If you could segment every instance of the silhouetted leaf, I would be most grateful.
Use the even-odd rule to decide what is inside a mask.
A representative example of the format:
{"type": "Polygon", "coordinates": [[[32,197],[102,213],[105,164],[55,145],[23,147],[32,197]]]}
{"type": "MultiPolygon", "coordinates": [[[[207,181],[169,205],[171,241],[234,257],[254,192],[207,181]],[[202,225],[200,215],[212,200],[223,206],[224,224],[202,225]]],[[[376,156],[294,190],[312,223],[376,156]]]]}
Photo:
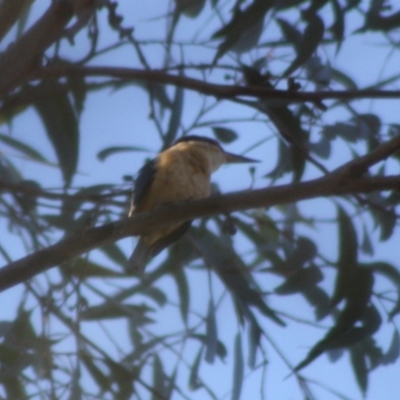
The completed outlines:
{"type": "Polygon", "coordinates": [[[81,316],[82,319],[87,321],[94,320],[110,319],[123,318],[129,317],[130,318],[134,318],[136,324],[145,324],[153,322],[146,314],[151,311],[155,311],[153,309],[145,305],[122,304],[115,301],[108,300],[104,303],[100,305],[87,308],[87,309],[82,311],[81,316]]]}
{"type": "Polygon", "coordinates": [[[178,291],[179,297],[179,306],[182,318],[185,323],[187,323],[188,315],[190,300],[190,295],[188,282],[186,274],[183,269],[177,269],[172,275],[176,283],[178,291]]]}
{"type": "MultiPolygon", "coordinates": [[[[173,102],[170,116],[168,129],[165,135],[164,140],[164,148],[168,147],[174,142],[177,137],[179,127],[181,122],[181,118],[183,109],[184,93],[184,89],[178,86],[175,90],[175,96],[173,102]]],[[[183,77],[184,76],[181,70],[179,76],[183,77]]]]}
{"type": "Polygon", "coordinates": [[[96,364],[94,357],[86,351],[81,351],[80,356],[80,360],[83,364],[92,378],[101,389],[104,392],[110,389],[112,382],[110,379],[109,374],[104,373],[96,364]]]}
{"type": "Polygon", "coordinates": [[[244,363],[242,346],[240,333],[238,332],[235,337],[234,348],[234,361],[233,378],[232,395],[231,400],[239,400],[242,388],[242,385],[244,377],[244,363]]]}
{"type": "Polygon", "coordinates": [[[282,295],[291,294],[304,291],[320,282],[324,278],[319,268],[314,266],[312,266],[307,268],[303,268],[295,272],[287,278],[285,282],[274,289],[275,293],[282,295]]]}
{"type": "MultiPolygon", "coordinates": [[[[216,353],[221,360],[222,361],[226,361],[224,360],[227,355],[227,350],[224,344],[219,340],[217,340],[216,353]]],[[[190,334],[189,337],[198,340],[205,346],[201,347],[204,348],[207,344],[207,336],[203,334],[190,334]]]]}
{"type": "Polygon", "coordinates": [[[201,12],[205,6],[206,0],[175,0],[177,12],[181,13],[190,18],[194,18],[198,16],[201,12]]]}
{"type": "Polygon", "coordinates": [[[121,277],[121,274],[117,272],[100,265],[100,264],[93,262],[83,258],[77,258],[70,263],[66,272],[71,275],[78,277],[79,279],[96,278],[102,278],[121,277]]]}
{"type": "Polygon", "coordinates": [[[344,12],[342,9],[338,0],[331,0],[331,3],[334,15],[335,20],[331,27],[329,29],[333,34],[334,37],[337,42],[336,49],[336,55],[339,51],[344,37],[345,26],[344,28],[345,23],[344,12]]]}
{"type": "Polygon", "coordinates": [[[8,135],[0,134],[0,141],[20,152],[27,156],[31,160],[44,163],[49,164],[49,162],[45,157],[32,147],[26,143],[12,137],[8,135]]]}
{"type": "Polygon", "coordinates": [[[394,231],[395,225],[396,227],[397,217],[396,212],[392,209],[381,209],[379,207],[371,209],[371,213],[377,226],[379,226],[380,230],[380,240],[385,241],[389,239],[392,235],[394,231]]]}
{"type": "Polygon", "coordinates": [[[217,350],[218,335],[217,330],[217,325],[215,313],[215,307],[211,298],[209,302],[207,317],[206,320],[206,338],[207,336],[206,345],[205,360],[209,363],[214,364],[215,357],[217,350]]]}
{"type": "Polygon", "coordinates": [[[193,239],[196,243],[197,248],[208,265],[215,271],[231,293],[233,299],[239,303],[241,307],[255,306],[259,311],[273,320],[284,327],[284,323],[266,303],[257,289],[256,283],[247,272],[242,260],[236,253],[229,242],[227,237],[218,237],[212,233],[203,229],[198,229],[196,235],[193,239]]]}
{"type": "Polygon", "coordinates": [[[119,247],[116,243],[110,243],[108,244],[103,246],[98,249],[103,252],[106,255],[113,261],[119,265],[125,267],[127,264],[127,258],[126,256],[119,247]]]}
{"type": "Polygon", "coordinates": [[[353,272],[357,264],[358,252],[358,246],[356,233],[351,220],[344,210],[338,206],[339,237],[339,257],[337,265],[338,267],[338,272],[336,277],[335,288],[332,300],[332,305],[338,304],[346,295],[351,289],[353,274],[353,272]]]}
{"type": "Polygon", "coordinates": [[[248,364],[251,369],[254,369],[256,366],[256,356],[258,348],[260,344],[261,334],[262,334],[262,330],[257,322],[255,318],[251,318],[248,330],[249,345],[248,356],[248,364]]]}
{"type": "Polygon", "coordinates": [[[73,97],[74,103],[74,107],[78,115],[82,113],[84,105],[85,99],[86,101],[87,89],[86,82],[84,77],[76,75],[68,75],[67,78],[68,87],[73,97]]]}
{"type": "Polygon", "coordinates": [[[342,71],[340,71],[331,66],[331,79],[339,83],[349,90],[358,90],[358,87],[354,80],[347,75],[342,71]]]}
{"type": "Polygon", "coordinates": [[[331,142],[327,137],[321,136],[320,140],[318,142],[312,143],[311,142],[308,146],[309,150],[314,153],[320,157],[324,159],[328,159],[331,153],[331,142]]]}
{"type": "Polygon", "coordinates": [[[97,158],[101,161],[105,161],[109,156],[125,152],[148,152],[148,150],[142,147],[132,146],[113,146],[105,148],[97,153],[97,158]]]}
{"type": "Polygon", "coordinates": [[[202,386],[201,382],[198,376],[200,364],[201,362],[203,347],[201,347],[198,352],[190,370],[189,382],[188,385],[190,389],[194,391],[198,389],[202,386]]]}
{"type": "Polygon", "coordinates": [[[366,394],[368,383],[368,371],[366,362],[365,357],[360,347],[356,346],[350,350],[350,354],[351,362],[356,378],[356,380],[360,389],[365,396],[365,392],[366,394]]]}
{"type": "Polygon", "coordinates": [[[280,18],[276,18],[276,22],[277,22],[280,28],[285,39],[295,47],[296,53],[301,50],[300,48],[302,41],[303,34],[299,31],[292,25],[285,20],[280,18]]]}
{"type": "Polygon", "coordinates": [[[391,344],[389,348],[385,354],[383,356],[381,362],[384,365],[388,365],[396,362],[400,355],[400,338],[398,330],[394,330],[392,339],[391,344]]]}
{"type": "Polygon", "coordinates": [[[218,50],[215,56],[212,64],[215,65],[217,62],[227,51],[232,50],[239,53],[247,51],[254,47],[257,43],[262,32],[264,18],[271,5],[269,1],[263,0],[253,0],[253,3],[249,5],[243,12],[239,7],[234,7],[233,15],[230,21],[223,27],[213,34],[212,38],[224,38],[224,41],[219,45],[218,50]]]}
{"type": "Polygon", "coordinates": [[[234,141],[238,138],[238,136],[236,132],[230,129],[222,127],[212,127],[213,132],[216,138],[223,143],[230,143],[234,141]]]}
{"type": "Polygon", "coordinates": [[[315,13],[310,13],[307,17],[307,21],[308,23],[303,35],[301,42],[297,49],[297,55],[291,64],[283,74],[284,78],[289,76],[306,62],[313,54],[322,40],[323,39],[324,31],[325,30],[323,20],[315,13]]]}
{"type": "Polygon", "coordinates": [[[47,134],[55,150],[64,179],[65,186],[69,186],[76,169],[78,161],[79,143],[79,128],[77,118],[72,106],[66,88],[56,81],[47,81],[37,86],[34,90],[35,94],[34,105],[40,116],[45,126],[47,134]]]}

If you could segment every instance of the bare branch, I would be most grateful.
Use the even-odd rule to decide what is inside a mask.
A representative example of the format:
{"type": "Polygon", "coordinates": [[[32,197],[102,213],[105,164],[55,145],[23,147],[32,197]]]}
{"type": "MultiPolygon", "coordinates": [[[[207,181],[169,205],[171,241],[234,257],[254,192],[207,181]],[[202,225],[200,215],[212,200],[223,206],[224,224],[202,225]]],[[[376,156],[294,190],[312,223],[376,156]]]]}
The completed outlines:
{"type": "Polygon", "coordinates": [[[157,227],[174,222],[253,208],[266,207],[324,196],[344,195],[385,190],[400,190],[400,177],[396,176],[367,178],[348,176],[346,180],[336,174],[301,183],[285,185],[251,191],[242,191],[220,196],[211,197],[203,200],[181,203],[159,208],[151,212],[141,214],[132,218],[128,218],[98,227],[85,230],[60,241],[53,245],[14,262],[0,269],[0,291],[21,283],[46,270],[63,263],[81,254],[108,243],[130,236],[134,236],[149,231],[149,227],[157,227]]]}
{"type": "Polygon", "coordinates": [[[58,77],[71,75],[86,76],[103,76],[124,79],[137,79],[165,84],[169,84],[196,91],[203,94],[215,96],[221,98],[232,98],[240,96],[249,96],[264,99],[268,99],[285,100],[289,102],[314,102],[329,99],[348,100],[366,98],[375,98],[400,99],[400,91],[382,90],[371,90],[308,92],[298,92],[283,90],[279,90],[248,86],[242,86],[211,84],[200,80],[183,76],[169,74],[162,70],[146,70],[126,68],[105,67],[57,66],[49,66],[41,69],[36,76],[36,78],[58,77]]]}

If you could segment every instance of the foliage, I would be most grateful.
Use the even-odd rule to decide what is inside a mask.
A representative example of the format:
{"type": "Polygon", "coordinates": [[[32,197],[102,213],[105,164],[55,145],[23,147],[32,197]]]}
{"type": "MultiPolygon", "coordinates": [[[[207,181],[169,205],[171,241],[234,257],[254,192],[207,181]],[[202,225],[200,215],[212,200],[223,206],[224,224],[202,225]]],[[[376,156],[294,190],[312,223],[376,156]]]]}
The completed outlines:
{"type": "MultiPolygon", "coordinates": [[[[0,318],[0,397],[10,399],[41,398],[61,399],[206,398],[254,398],[254,391],[245,385],[249,375],[258,377],[263,397],[270,384],[267,365],[276,353],[306,399],[347,398],[340,389],[304,376],[302,370],[326,352],[332,361],[349,364],[362,397],[367,394],[374,371],[399,361],[400,271],[397,258],[380,249],[396,249],[399,205],[398,182],[400,124],[389,110],[400,95],[395,89],[399,83],[396,30],[400,29],[400,12],[392,9],[396,2],[321,0],[177,0],[168,2],[130,2],[103,0],[56,0],[47,4],[25,0],[0,0],[0,99],[0,201],[1,227],[0,256],[9,269],[0,270],[3,288],[25,281],[14,289],[15,319],[0,318]],[[146,277],[134,277],[125,270],[131,242],[117,242],[110,222],[125,218],[131,192],[131,176],[110,185],[96,169],[121,157],[126,172],[125,154],[143,162],[148,148],[163,150],[181,136],[193,133],[214,137],[224,145],[245,148],[263,161],[240,178],[225,175],[230,182],[244,181],[234,189],[287,185],[293,200],[286,204],[266,198],[259,208],[231,205],[235,213],[212,214],[197,220],[188,234],[148,265],[146,277]],[[110,137],[108,146],[97,150],[97,161],[93,156],[95,147],[89,148],[82,118],[104,118],[87,110],[96,97],[106,92],[116,96],[123,91],[147,100],[148,124],[122,145],[110,137]],[[370,75],[361,75],[357,60],[343,59],[342,54],[355,53],[360,42],[376,40],[387,49],[387,59],[372,55],[382,49],[369,48],[370,75]],[[303,183],[319,177],[325,190],[309,196],[337,196],[299,203],[308,197],[303,183]],[[77,253],[72,249],[77,241],[84,248],[86,231],[105,225],[106,237],[90,236],[96,243],[77,253]],[[30,138],[24,118],[34,111],[44,130],[30,138]],[[54,259],[42,251],[59,241],[66,244],[54,259]],[[29,254],[36,257],[31,269],[12,262],[29,254]],[[292,345],[309,347],[301,359],[288,353],[292,345]],[[304,326],[312,335],[298,341],[297,328],[304,326]],[[291,344],[271,339],[289,331],[291,344]],[[88,178],[82,177],[82,153],[93,158],[83,164],[88,178]],[[230,381],[214,378],[229,371],[230,381]],[[17,279],[7,284],[8,272],[17,279]],[[137,17],[141,6],[148,14],[137,17]]],[[[140,101],[122,105],[139,121],[140,101]]],[[[216,181],[215,190],[230,185],[216,181]]],[[[256,199],[257,191],[249,190],[248,197],[256,199]]],[[[341,373],[336,365],[330,366],[335,375],[341,373]]],[[[130,236],[127,229],[118,238],[130,236]]]]}

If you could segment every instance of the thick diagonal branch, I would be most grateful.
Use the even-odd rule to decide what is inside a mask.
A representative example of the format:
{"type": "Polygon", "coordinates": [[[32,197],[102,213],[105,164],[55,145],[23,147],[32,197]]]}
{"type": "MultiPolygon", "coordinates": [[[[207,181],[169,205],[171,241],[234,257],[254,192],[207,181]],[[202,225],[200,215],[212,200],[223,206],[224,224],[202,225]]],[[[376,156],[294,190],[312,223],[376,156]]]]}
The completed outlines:
{"type": "Polygon", "coordinates": [[[357,177],[347,176],[346,181],[337,175],[329,176],[301,183],[280,186],[250,191],[242,191],[220,196],[215,196],[202,200],[177,204],[160,208],[152,212],[141,214],[133,218],[128,218],[98,227],[85,230],[60,241],[52,246],[27,256],[0,269],[0,291],[21,283],[46,270],[63,263],[81,254],[108,243],[116,241],[125,237],[137,235],[152,230],[148,227],[158,227],[173,222],[255,208],[271,206],[324,196],[344,195],[385,190],[400,190],[400,177],[396,176],[384,177],[357,177]]]}

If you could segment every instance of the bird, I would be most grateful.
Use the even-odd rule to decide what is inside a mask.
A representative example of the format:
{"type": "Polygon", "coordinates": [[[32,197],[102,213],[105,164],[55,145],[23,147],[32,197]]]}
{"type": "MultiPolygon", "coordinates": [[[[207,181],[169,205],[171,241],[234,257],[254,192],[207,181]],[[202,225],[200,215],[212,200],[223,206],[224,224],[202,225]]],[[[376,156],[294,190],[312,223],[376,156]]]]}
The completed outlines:
{"type": "MultiPolygon", "coordinates": [[[[157,157],[149,161],[140,169],[134,182],[133,193],[129,215],[131,217],[143,212],[151,211],[159,207],[175,203],[205,198],[211,194],[211,174],[217,170],[221,165],[228,163],[250,163],[258,161],[243,156],[227,152],[222,147],[217,140],[197,135],[188,135],[180,138],[169,147],[157,155],[157,157]]],[[[136,246],[127,264],[127,270],[139,275],[143,273],[148,262],[164,249],[182,237],[191,226],[192,221],[186,221],[167,225],[140,236],[136,246]]]]}

